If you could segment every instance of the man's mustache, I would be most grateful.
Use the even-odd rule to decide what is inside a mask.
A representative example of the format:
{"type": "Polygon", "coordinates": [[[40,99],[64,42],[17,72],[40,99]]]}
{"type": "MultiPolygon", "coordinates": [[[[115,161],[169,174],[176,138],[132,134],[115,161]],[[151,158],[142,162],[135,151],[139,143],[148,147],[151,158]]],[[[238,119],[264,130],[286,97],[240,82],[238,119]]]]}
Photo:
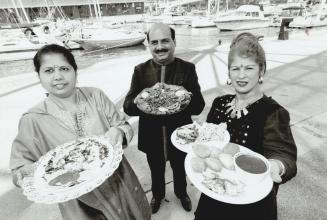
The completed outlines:
{"type": "Polygon", "coordinates": [[[165,52],[169,52],[168,51],[167,49],[161,49],[159,50],[155,50],[155,53],[165,52]]]}

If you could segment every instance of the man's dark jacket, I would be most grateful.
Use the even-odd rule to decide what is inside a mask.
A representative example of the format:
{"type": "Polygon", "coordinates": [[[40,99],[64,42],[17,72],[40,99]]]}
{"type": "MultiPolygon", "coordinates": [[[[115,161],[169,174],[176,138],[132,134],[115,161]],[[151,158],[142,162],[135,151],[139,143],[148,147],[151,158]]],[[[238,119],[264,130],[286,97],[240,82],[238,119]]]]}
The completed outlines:
{"type": "Polygon", "coordinates": [[[158,156],[163,155],[163,134],[162,127],[166,125],[168,141],[168,158],[171,156],[172,146],[170,139],[171,134],[176,128],[186,124],[192,123],[191,115],[197,115],[201,113],[204,107],[205,103],[202,95],[195,68],[195,65],[191,63],[175,57],[174,61],[166,66],[165,83],[182,86],[187,90],[192,93],[192,98],[190,104],[183,110],[177,114],[166,116],[157,116],[146,114],[140,111],[134,103],[135,97],[145,88],[151,87],[160,81],[161,66],[153,61],[152,59],[140,64],[135,67],[130,89],[124,101],[124,109],[125,113],[131,116],[140,116],[139,122],[138,143],[139,150],[144,152],[153,156],[158,156]]]}

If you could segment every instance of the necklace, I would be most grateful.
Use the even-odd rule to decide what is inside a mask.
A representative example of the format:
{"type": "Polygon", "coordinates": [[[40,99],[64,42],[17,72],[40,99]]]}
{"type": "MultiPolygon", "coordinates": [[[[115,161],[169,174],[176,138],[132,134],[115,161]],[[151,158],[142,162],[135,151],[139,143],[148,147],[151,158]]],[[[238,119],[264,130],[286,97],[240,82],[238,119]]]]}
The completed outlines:
{"type": "Polygon", "coordinates": [[[229,107],[226,112],[227,114],[229,113],[232,119],[236,117],[238,119],[248,114],[248,112],[247,107],[258,100],[262,98],[263,94],[260,94],[260,96],[256,96],[248,99],[241,102],[240,101],[236,99],[236,95],[231,101],[232,102],[227,103],[226,106],[229,107]]]}
{"type": "Polygon", "coordinates": [[[61,120],[67,126],[72,130],[73,130],[77,138],[84,137],[86,134],[86,120],[85,103],[81,103],[79,99],[77,92],[76,94],[76,98],[77,102],[76,106],[76,110],[74,111],[67,110],[65,107],[56,100],[51,97],[49,97],[52,101],[58,108],[59,110],[59,114],[57,115],[61,120]]]}

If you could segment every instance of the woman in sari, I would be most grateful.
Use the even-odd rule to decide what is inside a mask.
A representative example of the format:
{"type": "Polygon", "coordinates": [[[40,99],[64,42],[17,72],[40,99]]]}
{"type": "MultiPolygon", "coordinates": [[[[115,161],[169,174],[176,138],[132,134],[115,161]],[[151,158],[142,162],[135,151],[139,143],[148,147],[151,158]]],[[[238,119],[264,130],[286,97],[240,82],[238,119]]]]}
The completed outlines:
{"type": "MultiPolygon", "coordinates": [[[[74,57],[66,48],[53,44],[45,46],[38,51],[34,58],[34,65],[42,85],[48,93],[44,100],[24,113],[20,121],[18,134],[13,143],[10,164],[13,175],[13,180],[16,185],[21,186],[23,177],[33,174],[35,163],[40,157],[55,147],[82,137],[97,135],[105,135],[114,147],[122,144],[126,146],[132,138],[133,134],[132,128],[126,121],[124,116],[117,111],[114,105],[104,93],[99,89],[87,87],[76,87],[77,67],[74,57]]],[[[75,199],[58,204],[64,220],[106,220],[150,220],[151,211],[143,189],[127,160],[123,157],[119,167],[106,181],[94,190],[75,199]]]]}
{"type": "Polygon", "coordinates": [[[195,220],[212,220],[223,219],[236,220],[240,219],[245,220],[277,220],[277,196],[278,186],[294,177],[297,171],[296,163],[297,153],[297,149],[290,128],[290,119],[288,111],[274,100],[263,93],[260,88],[266,69],[266,65],[265,52],[258,42],[256,37],[250,33],[242,33],[235,38],[232,42],[228,58],[228,65],[229,75],[228,84],[232,86],[235,91],[235,95],[226,95],[217,97],[213,102],[211,109],[207,117],[207,122],[217,124],[226,123],[231,138],[231,142],[241,145],[267,157],[270,163],[271,175],[274,182],[272,190],[266,197],[259,201],[249,204],[242,205],[230,204],[214,200],[203,194],[201,195],[195,215],[195,220]]]}

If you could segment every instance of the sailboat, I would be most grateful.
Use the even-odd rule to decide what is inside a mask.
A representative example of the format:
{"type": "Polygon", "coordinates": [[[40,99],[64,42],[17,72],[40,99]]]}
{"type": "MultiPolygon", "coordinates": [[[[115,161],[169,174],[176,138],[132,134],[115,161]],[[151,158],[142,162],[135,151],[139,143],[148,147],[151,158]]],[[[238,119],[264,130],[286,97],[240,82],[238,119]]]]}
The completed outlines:
{"type": "Polygon", "coordinates": [[[19,25],[22,23],[29,22],[31,23],[25,11],[24,5],[23,5],[21,0],[18,1],[23,12],[24,17],[21,17],[19,12],[15,1],[12,1],[18,20],[17,25],[21,28],[17,29],[10,29],[1,32],[0,49],[0,53],[3,54],[33,51],[37,50],[43,46],[49,44],[55,43],[66,47],[70,49],[76,49],[80,47],[79,45],[73,42],[68,42],[64,33],[60,32],[54,28],[50,28],[55,25],[52,23],[46,23],[41,26],[24,28],[19,25]],[[45,28],[47,30],[45,33],[45,28]]]}
{"type": "Polygon", "coordinates": [[[143,31],[130,29],[130,30],[126,29],[123,24],[118,23],[114,23],[109,26],[102,22],[101,13],[98,0],[93,0],[94,7],[95,11],[96,20],[91,27],[81,26],[79,30],[72,34],[71,40],[81,45],[82,48],[86,50],[90,50],[107,49],[121,47],[127,47],[142,44],[146,37],[145,33],[143,31]]]}

